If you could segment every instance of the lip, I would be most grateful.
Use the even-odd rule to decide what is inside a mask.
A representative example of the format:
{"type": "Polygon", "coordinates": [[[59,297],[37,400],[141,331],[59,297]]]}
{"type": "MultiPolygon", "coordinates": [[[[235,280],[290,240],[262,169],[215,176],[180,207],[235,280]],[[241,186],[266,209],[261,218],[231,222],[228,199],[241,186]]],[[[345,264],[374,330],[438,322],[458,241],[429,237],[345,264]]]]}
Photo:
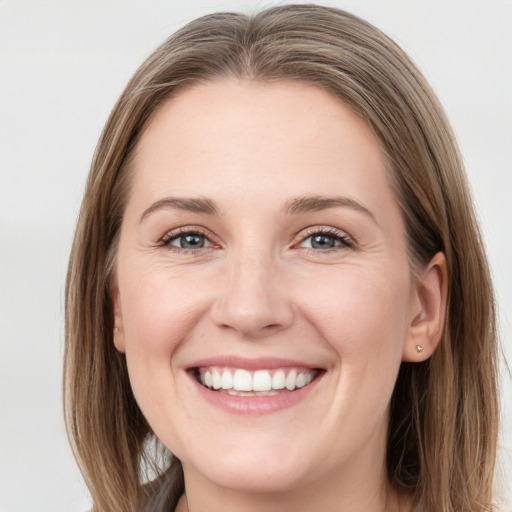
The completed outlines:
{"type": "Polygon", "coordinates": [[[273,413],[289,408],[302,402],[309,394],[315,390],[325,373],[325,369],[313,366],[303,361],[277,358],[247,358],[229,355],[208,358],[199,360],[189,365],[186,372],[195,390],[201,398],[214,406],[230,413],[250,415],[261,415],[273,413]],[[298,367],[319,370],[314,380],[309,384],[297,390],[270,396],[259,396],[249,397],[235,396],[209,389],[201,385],[196,378],[195,373],[198,367],[219,366],[238,368],[249,370],[289,368],[290,367],[296,368],[298,367]]]}
{"type": "Polygon", "coordinates": [[[323,369],[300,360],[293,360],[286,358],[273,358],[269,357],[255,358],[249,358],[232,355],[226,355],[207,358],[198,360],[187,366],[188,371],[200,367],[215,366],[219,366],[237,368],[249,370],[262,370],[266,369],[270,370],[282,368],[296,367],[312,369],[323,369]]]}

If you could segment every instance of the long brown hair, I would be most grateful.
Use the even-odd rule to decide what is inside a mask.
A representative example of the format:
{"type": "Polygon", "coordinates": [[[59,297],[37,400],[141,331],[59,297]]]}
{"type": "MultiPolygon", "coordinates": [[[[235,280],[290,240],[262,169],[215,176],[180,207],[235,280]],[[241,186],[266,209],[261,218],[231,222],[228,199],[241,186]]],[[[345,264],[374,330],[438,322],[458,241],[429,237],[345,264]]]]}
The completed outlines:
{"type": "Polygon", "coordinates": [[[445,253],[449,279],[448,303],[444,333],[436,353],[425,363],[402,363],[391,402],[387,452],[388,478],[397,488],[414,495],[417,510],[435,512],[487,511],[491,506],[498,423],[495,314],[491,280],[458,148],[446,117],[431,88],[404,52],[388,37],[368,23],[342,10],[312,5],[286,5],[265,10],[251,17],[232,13],[213,14],[195,20],[173,35],[142,64],[117,102],[104,129],[93,160],[72,249],[66,285],[66,340],[64,382],[64,403],[68,431],[74,452],[93,498],[95,512],[139,510],[150,494],[160,494],[171,508],[184,489],[180,461],[173,459],[149,485],[143,485],[142,462],[147,455],[146,444],[153,435],[132,394],[124,356],[116,351],[113,344],[113,316],[110,288],[121,221],[130,186],[130,160],[144,127],[163,101],[190,85],[219,78],[234,77],[260,81],[295,80],[317,85],[346,103],[372,126],[389,160],[390,175],[406,224],[411,267],[420,270],[438,250],[445,253]]]}

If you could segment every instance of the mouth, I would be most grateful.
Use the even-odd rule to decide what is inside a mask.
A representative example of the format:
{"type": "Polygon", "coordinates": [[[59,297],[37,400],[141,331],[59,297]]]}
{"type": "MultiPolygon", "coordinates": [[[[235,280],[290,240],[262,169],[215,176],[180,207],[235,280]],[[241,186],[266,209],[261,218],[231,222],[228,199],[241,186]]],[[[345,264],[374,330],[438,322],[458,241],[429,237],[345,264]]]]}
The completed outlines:
{"type": "Polygon", "coordinates": [[[316,396],[315,392],[327,371],[323,368],[310,366],[302,361],[270,357],[250,358],[231,354],[211,357],[191,364],[186,370],[198,398],[203,400],[217,408],[235,414],[263,415],[281,411],[305,402],[309,396],[316,396]]]}
{"type": "Polygon", "coordinates": [[[308,386],[319,376],[322,370],[302,367],[291,367],[251,370],[242,368],[215,366],[203,366],[192,369],[192,373],[197,382],[203,387],[211,391],[239,397],[268,397],[292,393],[308,386]]]}

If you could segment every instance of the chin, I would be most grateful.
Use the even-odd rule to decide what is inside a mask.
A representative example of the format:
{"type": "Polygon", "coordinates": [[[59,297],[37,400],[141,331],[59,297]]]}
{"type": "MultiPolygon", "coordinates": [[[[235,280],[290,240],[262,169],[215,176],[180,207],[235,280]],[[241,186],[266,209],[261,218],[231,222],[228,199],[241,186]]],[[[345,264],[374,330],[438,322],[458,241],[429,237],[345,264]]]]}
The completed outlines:
{"type": "Polygon", "coordinates": [[[285,492],[293,489],[304,483],[305,477],[302,464],[290,461],[284,464],[274,457],[249,462],[241,457],[234,461],[230,460],[223,460],[216,463],[215,468],[205,467],[202,472],[203,476],[211,482],[221,487],[240,492],[248,493],[269,494],[285,492]]]}

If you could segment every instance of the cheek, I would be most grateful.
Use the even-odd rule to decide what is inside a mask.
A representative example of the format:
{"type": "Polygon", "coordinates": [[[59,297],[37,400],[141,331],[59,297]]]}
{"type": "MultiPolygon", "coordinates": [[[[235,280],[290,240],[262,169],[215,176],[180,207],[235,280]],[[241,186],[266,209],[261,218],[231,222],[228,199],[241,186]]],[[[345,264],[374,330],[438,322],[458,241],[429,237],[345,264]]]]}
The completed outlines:
{"type": "Polygon", "coordinates": [[[367,390],[369,398],[386,395],[391,393],[402,356],[403,345],[406,339],[410,289],[408,274],[401,271],[393,272],[363,273],[356,269],[347,269],[337,275],[330,275],[330,279],[312,281],[303,293],[302,310],[309,321],[321,335],[323,339],[336,354],[340,364],[340,384],[344,389],[343,396],[353,393],[361,394],[367,390]]]}
{"type": "Polygon", "coordinates": [[[132,389],[141,409],[148,418],[160,418],[163,410],[161,401],[164,396],[167,406],[172,409],[179,407],[179,397],[173,392],[177,387],[178,372],[176,367],[174,355],[190,336],[206,308],[202,294],[189,291],[197,289],[197,283],[169,276],[170,272],[153,271],[149,269],[137,274],[131,265],[132,274],[120,273],[119,280],[126,358],[132,389]],[[122,280],[127,275],[128,279],[122,280]]]}
{"type": "Polygon", "coordinates": [[[403,339],[407,322],[410,289],[408,276],[401,272],[389,273],[366,273],[356,270],[346,269],[336,273],[331,273],[323,278],[310,281],[302,291],[301,307],[305,314],[324,333],[326,338],[351,350],[358,350],[370,345],[379,350],[387,346],[391,340],[398,341],[403,339]]]}
{"type": "Polygon", "coordinates": [[[172,268],[169,272],[155,271],[147,271],[137,279],[127,280],[125,289],[121,289],[122,301],[123,326],[125,331],[127,352],[137,352],[139,356],[171,356],[176,347],[186,338],[199,318],[206,308],[206,296],[194,290],[198,290],[198,278],[182,279],[179,274],[173,275],[172,268]]]}

